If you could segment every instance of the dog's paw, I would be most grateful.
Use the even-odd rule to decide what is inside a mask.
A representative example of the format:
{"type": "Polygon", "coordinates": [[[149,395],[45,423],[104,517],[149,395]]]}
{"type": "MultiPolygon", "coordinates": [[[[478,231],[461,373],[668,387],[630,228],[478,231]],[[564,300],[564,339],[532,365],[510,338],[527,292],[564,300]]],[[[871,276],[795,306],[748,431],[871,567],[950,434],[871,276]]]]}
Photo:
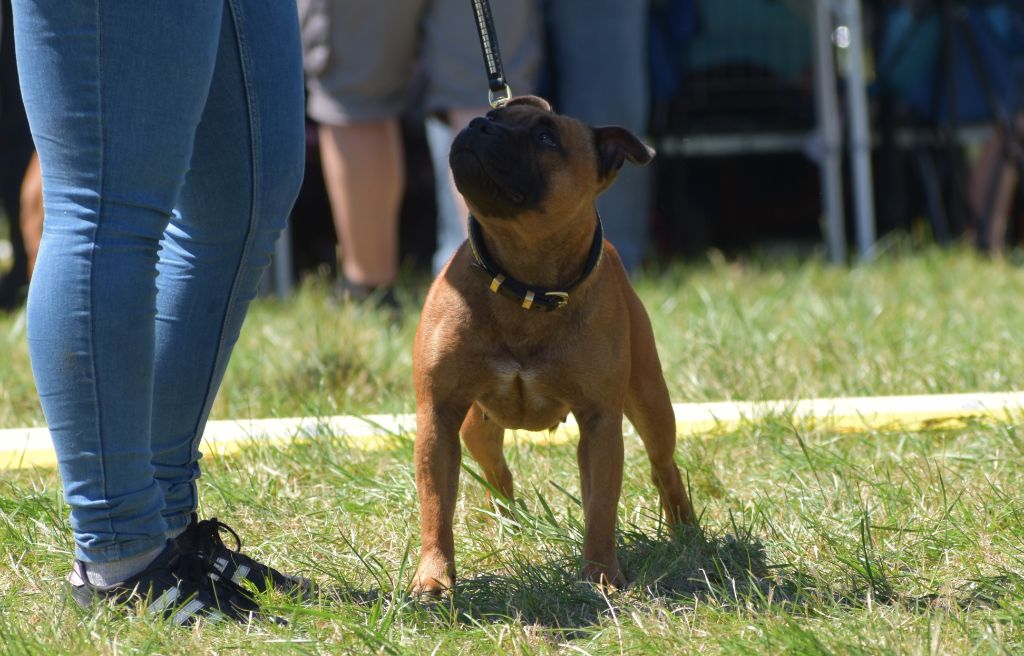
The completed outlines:
{"type": "Polygon", "coordinates": [[[584,566],[583,573],[584,579],[599,586],[603,589],[610,592],[625,588],[627,584],[627,580],[616,562],[610,566],[606,566],[595,563],[589,563],[584,566]]]}
{"type": "Polygon", "coordinates": [[[414,596],[427,597],[439,597],[452,591],[455,581],[455,569],[454,562],[438,554],[424,554],[421,559],[411,585],[410,591],[414,596]]]}
{"type": "Polygon", "coordinates": [[[493,495],[489,490],[487,496],[489,505],[497,511],[500,516],[506,519],[512,520],[516,519],[515,500],[509,497],[493,495]]]}

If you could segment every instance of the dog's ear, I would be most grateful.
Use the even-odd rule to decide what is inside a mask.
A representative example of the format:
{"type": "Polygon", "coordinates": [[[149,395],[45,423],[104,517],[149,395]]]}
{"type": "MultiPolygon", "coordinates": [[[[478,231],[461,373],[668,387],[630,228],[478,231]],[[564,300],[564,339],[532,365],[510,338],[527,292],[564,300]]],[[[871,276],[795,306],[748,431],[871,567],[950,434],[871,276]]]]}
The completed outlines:
{"type": "Polygon", "coordinates": [[[526,105],[532,106],[548,112],[553,112],[551,105],[544,99],[540,97],[532,95],[526,95],[524,96],[517,96],[512,98],[506,102],[505,106],[526,105]]]}
{"type": "Polygon", "coordinates": [[[627,159],[634,164],[645,165],[653,159],[655,151],[644,143],[627,129],[617,126],[602,127],[592,128],[598,161],[598,177],[602,180],[617,173],[627,159]]]}

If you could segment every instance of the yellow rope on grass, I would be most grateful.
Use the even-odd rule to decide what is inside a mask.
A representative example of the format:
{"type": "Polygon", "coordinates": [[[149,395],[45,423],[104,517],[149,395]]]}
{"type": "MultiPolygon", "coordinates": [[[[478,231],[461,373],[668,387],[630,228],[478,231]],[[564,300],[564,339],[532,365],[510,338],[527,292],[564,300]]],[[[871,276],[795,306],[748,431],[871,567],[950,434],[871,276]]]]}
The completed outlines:
{"type": "MultiPolygon", "coordinates": [[[[678,434],[684,437],[714,435],[774,419],[790,422],[802,428],[839,432],[910,431],[962,427],[978,421],[1014,421],[1024,416],[1024,392],[814,399],[750,402],[674,403],[678,434]]],[[[414,415],[369,415],[361,416],[307,417],[210,421],[203,437],[203,452],[209,455],[224,455],[255,444],[287,445],[295,441],[326,437],[344,440],[350,447],[369,451],[392,449],[412,442],[415,434],[414,415]]],[[[0,470],[55,466],[56,460],[47,428],[0,429],[0,470]]],[[[545,444],[557,444],[577,439],[578,429],[571,415],[567,422],[554,431],[537,433],[515,430],[511,440],[545,444]]]]}

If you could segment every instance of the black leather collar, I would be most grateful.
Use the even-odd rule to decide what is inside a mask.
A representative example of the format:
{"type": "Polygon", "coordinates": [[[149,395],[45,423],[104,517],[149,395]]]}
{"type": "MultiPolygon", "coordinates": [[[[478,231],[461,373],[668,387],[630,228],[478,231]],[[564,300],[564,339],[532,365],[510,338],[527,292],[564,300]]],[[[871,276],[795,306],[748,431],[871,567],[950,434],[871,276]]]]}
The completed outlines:
{"type": "Polygon", "coordinates": [[[576,280],[561,289],[545,289],[529,285],[508,276],[494,261],[485,247],[479,222],[470,214],[468,225],[468,239],[474,258],[474,268],[487,277],[489,288],[493,293],[499,293],[517,302],[523,309],[551,311],[561,308],[568,304],[570,292],[582,284],[598,265],[602,256],[604,240],[602,223],[598,215],[593,241],[584,270],[576,280]]]}

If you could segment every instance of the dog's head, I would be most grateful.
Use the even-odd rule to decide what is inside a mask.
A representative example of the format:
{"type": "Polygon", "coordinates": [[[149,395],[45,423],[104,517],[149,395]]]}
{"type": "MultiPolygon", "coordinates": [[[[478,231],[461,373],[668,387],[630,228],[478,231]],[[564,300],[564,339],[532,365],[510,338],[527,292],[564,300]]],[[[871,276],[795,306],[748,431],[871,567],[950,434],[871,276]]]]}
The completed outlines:
{"type": "Polygon", "coordinates": [[[571,117],[556,114],[545,100],[535,96],[524,96],[512,99],[505,105],[471,121],[457,136],[452,145],[449,159],[455,183],[473,213],[479,218],[505,219],[530,214],[557,216],[572,213],[584,203],[592,204],[595,197],[610,186],[626,160],[636,164],[647,164],[655,153],[629,131],[620,127],[590,127],[571,117]]]}

